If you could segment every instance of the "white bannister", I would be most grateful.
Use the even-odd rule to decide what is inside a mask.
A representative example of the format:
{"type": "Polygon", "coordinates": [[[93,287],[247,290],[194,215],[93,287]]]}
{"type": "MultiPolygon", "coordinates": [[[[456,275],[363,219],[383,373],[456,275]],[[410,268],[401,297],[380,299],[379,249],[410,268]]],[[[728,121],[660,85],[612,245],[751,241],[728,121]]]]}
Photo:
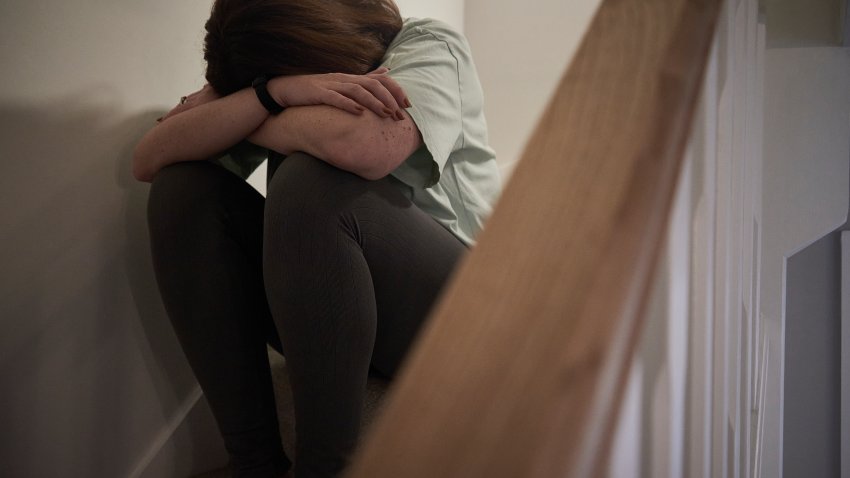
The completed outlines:
{"type": "MultiPolygon", "coordinates": [[[[759,435],[759,419],[764,417],[762,392],[767,370],[762,360],[768,343],[759,320],[758,296],[760,275],[763,65],[765,28],[759,20],[757,0],[731,0],[725,3],[718,27],[702,93],[678,187],[665,249],[647,316],[647,323],[629,383],[639,391],[625,394],[609,476],[622,476],[620,464],[639,462],[637,476],[666,477],[761,477],[757,468],[765,437],[759,435]]],[[[771,420],[782,419],[777,410],[769,410],[771,420]]]]}

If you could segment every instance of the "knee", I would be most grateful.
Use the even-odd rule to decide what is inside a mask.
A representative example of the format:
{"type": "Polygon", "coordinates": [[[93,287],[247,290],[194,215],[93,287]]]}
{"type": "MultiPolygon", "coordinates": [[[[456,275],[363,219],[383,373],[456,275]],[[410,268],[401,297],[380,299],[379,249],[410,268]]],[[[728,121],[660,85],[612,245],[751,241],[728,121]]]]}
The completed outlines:
{"type": "Polygon", "coordinates": [[[365,180],[328,164],[321,160],[302,153],[297,153],[287,157],[278,169],[271,180],[268,188],[265,209],[265,220],[270,230],[297,232],[301,234],[324,223],[331,222],[347,209],[350,200],[353,183],[365,180]]]}
{"type": "Polygon", "coordinates": [[[227,213],[228,202],[235,200],[233,191],[238,191],[241,180],[231,173],[216,165],[206,162],[182,162],[167,166],[157,173],[152,182],[148,200],[147,215],[150,234],[153,241],[160,239],[172,241],[177,237],[183,237],[201,233],[207,227],[222,223],[222,219],[227,213]]]}

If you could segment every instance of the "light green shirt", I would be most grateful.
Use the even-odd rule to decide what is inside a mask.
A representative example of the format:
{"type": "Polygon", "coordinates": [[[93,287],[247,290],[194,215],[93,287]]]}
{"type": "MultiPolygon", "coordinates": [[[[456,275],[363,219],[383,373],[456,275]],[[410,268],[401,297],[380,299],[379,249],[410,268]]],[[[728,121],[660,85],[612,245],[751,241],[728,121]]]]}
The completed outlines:
{"type": "MultiPolygon", "coordinates": [[[[421,133],[424,144],[390,174],[400,181],[395,182],[412,201],[466,244],[471,245],[489,215],[501,188],[498,168],[493,150],[488,145],[486,121],[483,112],[483,94],[466,39],[443,22],[431,19],[406,19],[399,33],[387,49],[382,65],[390,68],[389,75],[401,85],[413,106],[407,110],[421,133]]],[[[217,160],[222,165],[245,179],[265,158],[264,151],[244,142],[229,151],[229,155],[217,160]]]]}
{"type": "Polygon", "coordinates": [[[472,244],[490,213],[501,187],[498,168],[493,150],[488,145],[486,121],[483,112],[483,94],[467,41],[463,36],[444,23],[433,19],[406,19],[398,35],[389,46],[382,64],[390,69],[389,75],[399,83],[413,106],[407,110],[421,133],[424,144],[391,174],[409,187],[408,193],[414,203],[467,244],[472,244]]]}

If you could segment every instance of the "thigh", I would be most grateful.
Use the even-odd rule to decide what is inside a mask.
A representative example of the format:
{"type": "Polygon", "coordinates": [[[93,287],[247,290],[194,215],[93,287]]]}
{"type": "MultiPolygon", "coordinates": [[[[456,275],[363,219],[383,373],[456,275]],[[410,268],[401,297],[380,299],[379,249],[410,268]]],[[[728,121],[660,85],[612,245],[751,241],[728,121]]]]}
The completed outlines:
{"type": "Polygon", "coordinates": [[[220,166],[204,161],[174,163],[164,168],[154,177],[151,185],[148,203],[148,221],[151,234],[158,238],[162,237],[164,243],[155,246],[179,248],[203,249],[209,239],[209,234],[218,234],[224,231],[244,250],[247,259],[256,265],[260,266],[263,219],[263,197],[247,183],[220,166]]]}
{"type": "MultiPolygon", "coordinates": [[[[373,367],[383,374],[390,376],[394,375],[462,255],[467,249],[465,245],[429,215],[411,203],[401,207],[402,200],[396,197],[391,200],[376,200],[358,211],[365,256],[373,278],[378,315],[376,339],[372,360],[373,367]]],[[[387,180],[388,191],[397,192],[399,186],[387,180]]]]}
{"type": "Polygon", "coordinates": [[[162,169],[155,177],[150,191],[148,213],[153,260],[160,292],[178,339],[212,410],[228,451],[235,476],[245,476],[245,470],[266,470],[270,477],[273,469],[285,470],[290,462],[282,451],[266,344],[270,343],[280,351],[279,340],[269,312],[264,289],[261,266],[264,199],[252,187],[225,169],[205,161],[178,163],[162,169]]]}
{"type": "MultiPolygon", "coordinates": [[[[287,157],[272,179],[266,213],[267,227],[286,228],[293,239],[286,244],[313,256],[319,248],[316,244],[326,235],[342,237],[328,242],[347,248],[356,243],[357,253],[365,259],[373,286],[372,297],[357,300],[374,300],[377,313],[377,322],[372,364],[382,374],[393,375],[461,255],[466,251],[466,246],[451,233],[413,203],[403,191],[405,186],[392,177],[369,181],[303,154],[287,157]]],[[[331,273],[342,269],[354,259],[335,261],[336,267],[323,266],[326,257],[314,257],[314,267],[331,273]]],[[[327,288],[326,274],[322,274],[323,279],[312,286],[312,290],[327,288]]]]}
{"type": "Polygon", "coordinates": [[[201,317],[225,313],[234,318],[248,316],[261,322],[270,345],[280,350],[279,340],[268,310],[262,280],[263,197],[245,181],[219,166],[205,161],[175,163],[161,170],[152,181],[148,205],[148,218],[153,260],[161,292],[172,316],[201,317]]]}

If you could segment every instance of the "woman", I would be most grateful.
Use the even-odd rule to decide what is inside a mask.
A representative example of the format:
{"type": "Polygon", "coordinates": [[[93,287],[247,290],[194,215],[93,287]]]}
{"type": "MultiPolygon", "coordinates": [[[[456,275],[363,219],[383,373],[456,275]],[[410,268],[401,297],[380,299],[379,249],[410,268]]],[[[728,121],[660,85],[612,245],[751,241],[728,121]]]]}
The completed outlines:
{"type": "Polygon", "coordinates": [[[162,297],[181,344],[210,404],[230,455],[234,476],[284,476],[292,465],[281,448],[265,343],[285,353],[294,397],[297,441],[294,474],[297,478],[337,476],[344,467],[357,441],[369,367],[391,378],[461,254],[471,245],[499,191],[497,167],[487,140],[480,87],[465,39],[437,20],[402,20],[393,0],[216,0],[206,26],[205,53],[208,86],[185,98],[138,143],[132,168],[137,179],[151,182],[149,216],[153,260],[162,297]],[[252,150],[270,151],[270,177],[266,200],[231,171],[245,177],[257,163],[252,150]],[[272,159],[287,156],[273,174],[272,159]]]}

